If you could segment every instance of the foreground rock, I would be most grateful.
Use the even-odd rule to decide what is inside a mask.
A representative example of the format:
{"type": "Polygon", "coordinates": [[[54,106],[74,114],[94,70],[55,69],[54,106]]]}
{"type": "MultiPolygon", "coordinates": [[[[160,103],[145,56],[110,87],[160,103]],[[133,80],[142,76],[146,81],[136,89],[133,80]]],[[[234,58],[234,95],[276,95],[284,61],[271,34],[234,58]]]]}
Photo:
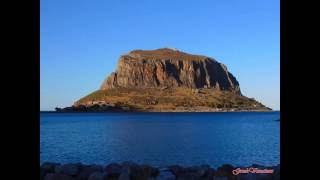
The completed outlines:
{"type": "Polygon", "coordinates": [[[142,165],[131,162],[124,162],[120,164],[114,163],[105,166],[95,165],[84,165],[80,163],[74,164],[63,164],[63,165],[56,163],[43,163],[40,167],[40,179],[43,180],[214,180],[218,179],[233,180],[249,180],[253,179],[276,180],[280,180],[280,165],[268,167],[257,165],[253,165],[249,167],[237,167],[227,164],[221,166],[216,169],[213,168],[208,165],[203,165],[186,167],[175,165],[163,168],[157,168],[147,165],[142,165]]]}

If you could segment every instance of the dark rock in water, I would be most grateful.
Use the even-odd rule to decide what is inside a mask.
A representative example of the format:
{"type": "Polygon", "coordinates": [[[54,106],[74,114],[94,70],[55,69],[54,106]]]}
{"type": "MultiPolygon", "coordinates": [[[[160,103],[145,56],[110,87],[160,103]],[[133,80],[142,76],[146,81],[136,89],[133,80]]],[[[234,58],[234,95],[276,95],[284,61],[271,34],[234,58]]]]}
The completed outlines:
{"type": "Polygon", "coordinates": [[[147,165],[143,165],[139,166],[138,165],[134,165],[129,167],[130,175],[130,179],[133,180],[148,180],[149,177],[154,177],[158,174],[156,169],[152,167],[147,165]]]}
{"type": "Polygon", "coordinates": [[[257,176],[256,178],[256,174],[248,173],[244,174],[241,174],[237,175],[237,180],[256,180],[257,176]]]}
{"type": "Polygon", "coordinates": [[[41,167],[40,168],[40,180],[44,180],[46,174],[45,170],[41,167]]]}
{"type": "Polygon", "coordinates": [[[276,172],[280,172],[280,164],[276,165],[278,166],[273,166],[273,170],[276,172]]]}
{"type": "Polygon", "coordinates": [[[203,180],[212,180],[215,174],[215,170],[213,168],[209,168],[202,177],[203,180]]]}
{"type": "Polygon", "coordinates": [[[276,180],[280,180],[280,164],[278,164],[278,165],[273,167],[274,173],[272,174],[274,174],[273,178],[276,180]]]}
{"type": "Polygon", "coordinates": [[[225,164],[218,168],[215,174],[215,177],[228,177],[228,179],[236,179],[236,177],[237,176],[233,175],[232,171],[235,169],[232,165],[228,164],[225,164]]]}
{"type": "Polygon", "coordinates": [[[141,165],[142,171],[146,174],[151,177],[155,177],[159,175],[159,171],[158,169],[148,165],[141,165]]]}
{"type": "Polygon", "coordinates": [[[130,180],[130,178],[131,168],[137,166],[138,166],[138,165],[132,162],[125,162],[123,163],[122,164],[122,172],[119,177],[120,178],[121,176],[121,179],[126,179],[128,175],[130,180]]]}
{"type": "Polygon", "coordinates": [[[108,178],[107,177],[107,173],[103,172],[105,173],[101,172],[96,172],[92,173],[89,177],[88,180],[107,180],[108,178]]]}
{"type": "Polygon", "coordinates": [[[64,174],[54,173],[50,173],[45,176],[45,180],[75,180],[75,179],[69,176],[64,174]]]}
{"type": "Polygon", "coordinates": [[[186,170],[182,167],[177,165],[171,165],[173,166],[169,166],[169,168],[173,174],[177,177],[184,173],[185,171],[186,170]]]}
{"type": "Polygon", "coordinates": [[[54,163],[46,162],[42,164],[41,167],[45,172],[46,173],[53,173],[55,171],[55,167],[61,165],[58,163],[54,163]]]}
{"type": "Polygon", "coordinates": [[[78,164],[63,164],[65,165],[60,165],[55,167],[55,172],[58,173],[64,174],[67,175],[73,176],[77,175],[80,169],[80,165],[78,164]]]}
{"type": "Polygon", "coordinates": [[[78,174],[77,179],[78,180],[87,180],[89,176],[95,172],[102,172],[103,170],[102,166],[96,165],[89,165],[87,166],[83,166],[80,173],[78,174]]]}
{"type": "Polygon", "coordinates": [[[269,180],[273,179],[273,174],[255,174],[256,176],[256,180],[269,180]]]}
{"type": "Polygon", "coordinates": [[[280,121],[280,119],[276,119],[278,120],[274,120],[276,121],[280,121]]]}
{"type": "Polygon", "coordinates": [[[120,175],[121,179],[125,179],[129,177],[131,179],[135,180],[140,179],[145,180],[143,179],[148,179],[149,175],[150,175],[148,171],[148,167],[144,167],[142,164],[141,166],[133,162],[127,161],[128,162],[124,162],[120,165],[122,165],[122,173],[120,175]]]}
{"type": "Polygon", "coordinates": [[[104,168],[104,171],[108,173],[108,177],[118,178],[122,172],[122,168],[119,164],[115,163],[112,163],[108,165],[104,168]]]}
{"type": "Polygon", "coordinates": [[[163,169],[165,170],[161,170],[160,169],[159,174],[156,178],[156,180],[175,180],[176,178],[176,176],[168,169],[163,169]]]}
{"type": "Polygon", "coordinates": [[[210,169],[210,166],[208,165],[203,165],[199,166],[195,166],[188,168],[187,167],[187,171],[193,172],[199,174],[201,178],[202,177],[206,174],[205,173],[210,169]]]}
{"type": "Polygon", "coordinates": [[[186,172],[182,174],[177,177],[177,180],[196,180],[200,179],[200,175],[196,173],[192,172],[186,172]]]}
{"type": "Polygon", "coordinates": [[[176,166],[176,165],[174,166],[170,166],[170,169],[177,178],[179,180],[193,180],[200,179],[212,179],[214,174],[214,170],[209,167],[211,166],[207,165],[195,166],[185,168],[180,166],[176,166]]]}
{"type": "Polygon", "coordinates": [[[124,168],[118,179],[119,180],[130,180],[130,169],[129,168],[125,168],[125,170],[124,168]]]}
{"type": "Polygon", "coordinates": [[[225,176],[216,176],[212,179],[217,180],[229,180],[229,178],[225,176]]]}

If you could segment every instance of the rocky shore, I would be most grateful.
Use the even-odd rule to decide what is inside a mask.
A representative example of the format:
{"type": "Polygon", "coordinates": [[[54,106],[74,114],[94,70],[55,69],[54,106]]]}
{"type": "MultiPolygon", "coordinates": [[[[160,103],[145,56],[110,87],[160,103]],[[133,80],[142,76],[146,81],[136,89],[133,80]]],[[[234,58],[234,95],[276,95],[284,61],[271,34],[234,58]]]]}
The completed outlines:
{"type": "Polygon", "coordinates": [[[112,163],[104,166],[100,165],[85,165],[80,163],[72,164],[64,164],[45,162],[40,167],[40,179],[43,180],[263,180],[280,180],[280,165],[267,167],[254,164],[249,167],[237,167],[227,164],[221,166],[216,169],[213,168],[208,165],[202,165],[187,167],[176,165],[174,165],[162,168],[158,167],[153,167],[149,165],[143,165],[130,162],[116,163],[112,163]]]}
{"type": "Polygon", "coordinates": [[[172,109],[163,109],[165,110],[157,109],[144,110],[142,109],[136,109],[129,106],[118,107],[110,106],[104,105],[106,106],[92,106],[92,107],[80,105],[81,106],[74,106],[62,108],[57,108],[56,107],[55,112],[269,112],[273,110],[269,109],[251,109],[247,108],[247,109],[243,108],[239,109],[235,108],[212,108],[203,106],[191,107],[179,107],[172,109]]]}

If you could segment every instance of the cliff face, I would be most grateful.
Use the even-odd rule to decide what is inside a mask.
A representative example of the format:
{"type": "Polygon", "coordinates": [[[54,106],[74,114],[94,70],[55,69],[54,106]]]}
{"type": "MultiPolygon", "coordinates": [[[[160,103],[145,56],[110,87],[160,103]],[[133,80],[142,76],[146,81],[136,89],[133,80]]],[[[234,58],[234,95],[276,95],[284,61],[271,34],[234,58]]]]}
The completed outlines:
{"type": "Polygon", "coordinates": [[[228,91],[232,92],[236,94],[241,94],[239,84],[235,77],[227,70],[226,66],[209,57],[189,54],[173,49],[163,48],[165,49],[149,50],[151,51],[139,50],[131,51],[129,54],[123,55],[119,58],[117,70],[108,77],[106,79],[101,86],[100,90],[105,90],[115,88],[133,88],[172,87],[201,88],[211,88],[228,91]]]}

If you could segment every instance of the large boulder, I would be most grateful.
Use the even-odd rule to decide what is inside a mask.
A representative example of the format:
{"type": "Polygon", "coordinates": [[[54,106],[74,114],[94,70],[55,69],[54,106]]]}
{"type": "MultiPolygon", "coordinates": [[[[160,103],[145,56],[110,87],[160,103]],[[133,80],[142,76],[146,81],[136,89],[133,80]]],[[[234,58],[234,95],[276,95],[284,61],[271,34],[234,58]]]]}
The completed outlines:
{"type": "Polygon", "coordinates": [[[232,165],[228,164],[225,164],[223,165],[217,169],[217,171],[215,173],[215,178],[222,178],[227,177],[227,179],[232,180],[237,178],[237,176],[236,176],[231,172],[235,169],[232,165]]]}
{"type": "Polygon", "coordinates": [[[203,177],[210,168],[210,166],[208,165],[201,165],[199,166],[194,166],[187,168],[187,171],[192,172],[197,174],[201,177],[203,177]]]}
{"type": "Polygon", "coordinates": [[[55,167],[61,165],[58,163],[47,162],[43,163],[40,167],[45,173],[53,173],[55,171],[55,167]]]}
{"type": "Polygon", "coordinates": [[[159,173],[157,169],[152,167],[148,165],[142,165],[140,166],[130,166],[130,179],[133,180],[148,180],[148,178],[152,177],[156,177],[158,174],[159,173]]]}
{"type": "Polygon", "coordinates": [[[64,174],[56,173],[49,173],[45,176],[45,180],[76,180],[70,176],[64,174]]]}
{"type": "Polygon", "coordinates": [[[212,179],[217,180],[229,180],[227,176],[216,176],[212,179]]]}
{"type": "Polygon", "coordinates": [[[80,173],[77,176],[77,180],[87,180],[91,174],[93,174],[95,172],[102,172],[103,170],[102,166],[98,165],[89,165],[87,166],[83,166],[80,173]]]}
{"type": "Polygon", "coordinates": [[[184,174],[186,170],[185,169],[185,168],[178,165],[171,165],[173,166],[169,166],[170,171],[177,177],[181,175],[182,174],[184,174]]]}
{"type": "Polygon", "coordinates": [[[274,179],[276,180],[280,180],[280,164],[278,164],[278,165],[273,167],[274,173],[274,179]]]}
{"type": "Polygon", "coordinates": [[[183,174],[182,174],[177,177],[177,180],[197,180],[201,178],[199,175],[199,174],[192,172],[187,172],[183,174]]]}
{"type": "Polygon", "coordinates": [[[108,165],[104,168],[104,173],[105,171],[108,175],[108,177],[114,178],[118,178],[122,172],[122,166],[116,163],[112,163],[108,165]]]}
{"type": "Polygon", "coordinates": [[[130,180],[130,169],[128,168],[124,168],[118,179],[119,180],[130,180]]]}
{"type": "Polygon", "coordinates": [[[55,167],[55,172],[57,173],[66,174],[64,175],[74,176],[78,174],[80,170],[81,166],[80,164],[63,164],[65,165],[60,165],[55,167]]]}
{"type": "Polygon", "coordinates": [[[209,165],[205,165],[188,167],[184,167],[173,165],[175,166],[170,166],[170,169],[177,178],[179,180],[188,180],[207,179],[211,179],[213,178],[214,170],[210,168],[210,166],[209,165]]]}
{"type": "Polygon", "coordinates": [[[176,178],[176,176],[172,173],[170,169],[161,169],[159,172],[159,174],[156,178],[156,180],[175,180],[176,178]]]}
{"type": "Polygon", "coordinates": [[[40,180],[44,180],[46,173],[44,169],[40,167],[40,180]]]}
{"type": "Polygon", "coordinates": [[[88,180],[108,180],[107,175],[107,173],[105,172],[96,172],[92,173],[89,177],[88,180]]]}
{"type": "Polygon", "coordinates": [[[202,177],[203,180],[212,180],[214,176],[216,171],[212,168],[209,168],[202,177]]]}

